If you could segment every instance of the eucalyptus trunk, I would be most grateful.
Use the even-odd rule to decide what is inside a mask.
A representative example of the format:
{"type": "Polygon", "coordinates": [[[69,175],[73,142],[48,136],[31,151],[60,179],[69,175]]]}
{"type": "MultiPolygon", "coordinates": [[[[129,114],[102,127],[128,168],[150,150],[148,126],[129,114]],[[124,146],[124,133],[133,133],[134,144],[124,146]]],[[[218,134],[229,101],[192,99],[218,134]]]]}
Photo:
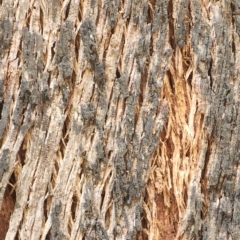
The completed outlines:
{"type": "Polygon", "coordinates": [[[202,239],[206,240],[223,239],[239,240],[240,236],[240,112],[240,83],[239,79],[240,49],[240,2],[236,0],[117,0],[113,1],[79,0],[31,0],[1,0],[0,5],[0,224],[0,239],[63,240],[112,240],[143,240],[202,239]]]}

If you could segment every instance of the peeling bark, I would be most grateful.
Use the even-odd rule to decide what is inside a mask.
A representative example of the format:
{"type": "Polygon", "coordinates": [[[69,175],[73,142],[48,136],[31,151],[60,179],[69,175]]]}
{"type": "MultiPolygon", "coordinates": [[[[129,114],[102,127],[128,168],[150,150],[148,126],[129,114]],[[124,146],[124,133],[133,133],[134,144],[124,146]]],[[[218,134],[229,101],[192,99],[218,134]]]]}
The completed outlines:
{"type": "Polygon", "coordinates": [[[179,1],[171,0],[83,1],[77,0],[51,1],[0,0],[0,196],[0,239],[55,239],[59,240],[72,239],[239,239],[239,223],[239,135],[240,131],[238,62],[240,57],[238,1],[223,0],[215,2],[206,0],[179,1]]]}

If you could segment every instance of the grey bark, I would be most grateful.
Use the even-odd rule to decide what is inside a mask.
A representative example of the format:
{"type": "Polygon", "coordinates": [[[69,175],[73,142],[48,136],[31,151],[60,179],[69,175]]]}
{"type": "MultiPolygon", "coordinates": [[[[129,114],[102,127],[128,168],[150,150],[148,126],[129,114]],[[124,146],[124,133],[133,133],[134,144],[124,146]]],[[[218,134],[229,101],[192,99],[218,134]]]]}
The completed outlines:
{"type": "Polygon", "coordinates": [[[238,239],[240,234],[239,225],[239,182],[240,177],[238,164],[240,155],[239,73],[238,68],[240,54],[238,1],[223,0],[215,2],[206,0],[180,1],[171,0],[85,1],[43,1],[12,0],[0,2],[0,117],[0,203],[1,207],[0,222],[0,234],[3,239],[117,239],[238,239]]]}

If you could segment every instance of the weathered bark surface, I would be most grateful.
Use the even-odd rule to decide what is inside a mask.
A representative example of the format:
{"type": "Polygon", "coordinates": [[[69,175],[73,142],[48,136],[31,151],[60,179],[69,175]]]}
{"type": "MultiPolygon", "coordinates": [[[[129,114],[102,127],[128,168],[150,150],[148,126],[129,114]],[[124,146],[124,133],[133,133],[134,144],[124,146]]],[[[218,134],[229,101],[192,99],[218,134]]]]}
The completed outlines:
{"type": "Polygon", "coordinates": [[[0,237],[7,240],[16,239],[102,239],[240,239],[240,205],[240,171],[238,165],[240,154],[239,74],[240,46],[239,40],[240,28],[240,2],[227,0],[216,1],[198,0],[144,0],[110,1],[82,0],[48,1],[6,0],[0,2],[0,100],[1,104],[0,135],[0,206],[0,237]]]}

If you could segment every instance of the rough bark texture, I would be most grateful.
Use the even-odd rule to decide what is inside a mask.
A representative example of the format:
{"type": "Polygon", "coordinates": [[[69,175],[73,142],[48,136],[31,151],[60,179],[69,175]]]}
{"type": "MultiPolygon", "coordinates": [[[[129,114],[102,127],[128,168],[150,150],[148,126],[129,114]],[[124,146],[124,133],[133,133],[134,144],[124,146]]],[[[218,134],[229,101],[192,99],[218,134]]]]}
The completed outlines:
{"type": "Polygon", "coordinates": [[[119,240],[154,239],[229,239],[238,240],[240,235],[240,173],[239,162],[240,154],[239,71],[237,67],[240,63],[240,3],[236,0],[209,1],[205,0],[117,0],[113,1],[79,0],[50,1],[4,0],[0,2],[0,100],[0,238],[9,240],[18,239],[54,239],[59,240],[72,239],[114,239],[119,240]]]}

